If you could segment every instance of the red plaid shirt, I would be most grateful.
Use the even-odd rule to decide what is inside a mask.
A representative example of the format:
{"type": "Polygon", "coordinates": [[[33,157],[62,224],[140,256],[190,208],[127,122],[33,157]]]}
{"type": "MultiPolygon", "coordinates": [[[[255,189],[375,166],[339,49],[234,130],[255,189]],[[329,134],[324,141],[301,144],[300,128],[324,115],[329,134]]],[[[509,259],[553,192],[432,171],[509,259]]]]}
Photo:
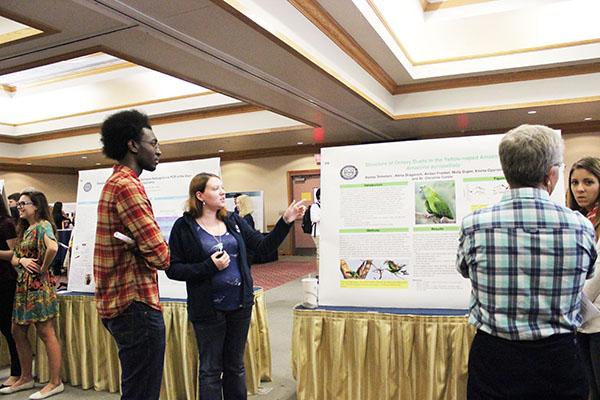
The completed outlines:
{"type": "Polygon", "coordinates": [[[141,182],[135,172],[126,166],[117,165],[103,188],[98,205],[98,216],[94,256],[94,275],[96,287],[95,294],[98,312],[101,318],[113,318],[120,314],[134,301],[140,301],[155,309],[160,310],[157,269],[167,269],[169,265],[169,249],[154,218],[152,207],[141,182]],[[120,232],[136,240],[135,249],[112,236],[116,232],[120,232]]]}

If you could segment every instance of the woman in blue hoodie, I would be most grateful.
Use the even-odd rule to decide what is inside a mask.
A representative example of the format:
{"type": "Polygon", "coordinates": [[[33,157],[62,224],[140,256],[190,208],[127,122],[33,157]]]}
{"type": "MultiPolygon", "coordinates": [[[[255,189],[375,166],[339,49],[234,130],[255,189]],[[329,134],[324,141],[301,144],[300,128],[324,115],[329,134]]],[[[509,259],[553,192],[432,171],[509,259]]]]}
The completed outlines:
{"type": "Polygon", "coordinates": [[[198,345],[200,366],[199,381],[199,397],[204,400],[221,400],[246,399],[245,371],[243,359],[253,304],[253,284],[247,254],[248,247],[259,254],[271,253],[282,243],[294,221],[304,213],[305,207],[301,201],[293,202],[286,210],[270,234],[265,236],[251,228],[239,215],[228,213],[225,208],[225,193],[220,176],[208,173],[200,173],[194,177],[190,183],[187,211],[175,223],[170,234],[171,266],[166,272],[171,279],[186,281],[188,310],[188,316],[194,328],[198,345]]]}

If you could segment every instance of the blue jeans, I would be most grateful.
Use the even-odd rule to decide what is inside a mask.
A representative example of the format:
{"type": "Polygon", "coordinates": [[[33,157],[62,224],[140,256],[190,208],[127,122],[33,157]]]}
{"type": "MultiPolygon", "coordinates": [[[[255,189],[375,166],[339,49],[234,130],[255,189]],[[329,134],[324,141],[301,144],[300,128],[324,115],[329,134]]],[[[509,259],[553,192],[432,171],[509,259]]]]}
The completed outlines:
{"type": "Polygon", "coordinates": [[[115,318],[101,320],[116,341],[122,372],[121,378],[122,400],[159,400],[163,370],[165,347],[165,328],[162,313],[141,302],[134,302],[115,318]]]}
{"type": "Polygon", "coordinates": [[[201,400],[247,400],[247,395],[245,379],[244,354],[251,317],[252,308],[248,307],[230,311],[216,311],[216,316],[193,322],[195,332],[198,345],[200,366],[199,381],[199,395],[201,400]]]}

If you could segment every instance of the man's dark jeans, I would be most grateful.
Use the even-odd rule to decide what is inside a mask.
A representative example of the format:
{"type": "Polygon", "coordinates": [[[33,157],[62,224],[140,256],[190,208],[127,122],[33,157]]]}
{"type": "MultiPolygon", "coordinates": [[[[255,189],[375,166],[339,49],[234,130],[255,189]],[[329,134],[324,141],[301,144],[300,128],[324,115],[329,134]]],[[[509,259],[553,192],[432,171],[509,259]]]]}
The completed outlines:
{"type": "Polygon", "coordinates": [[[165,328],[162,313],[141,302],[134,302],[117,317],[101,321],[113,336],[117,344],[122,373],[121,378],[122,400],[159,400],[163,370],[165,347],[165,328]]]}
{"type": "Polygon", "coordinates": [[[590,384],[590,400],[600,400],[600,333],[594,333],[590,334],[582,333],[577,333],[577,339],[578,347],[580,351],[581,357],[584,363],[584,367],[590,384]]]}
{"type": "Polygon", "coordinates": [[[201,400],[243,400],[247,398],[244,362],[244,354],[251,317],[252,307],[230,311],[216,311],[216,316],[193,323],[198,345],[200,366],[199,383],[199,394],[201,400]]]}
{"type": "Polygon", "coordinates": [[[512,341],[493,336],[478,330],[473,340],[469,356],[467,394],[467,400],[529,400],[533,399],[556,400],[588,400],[588,384],[577,349],[574,333],[554,335],[540,340],[524,341],[512,341]]]}

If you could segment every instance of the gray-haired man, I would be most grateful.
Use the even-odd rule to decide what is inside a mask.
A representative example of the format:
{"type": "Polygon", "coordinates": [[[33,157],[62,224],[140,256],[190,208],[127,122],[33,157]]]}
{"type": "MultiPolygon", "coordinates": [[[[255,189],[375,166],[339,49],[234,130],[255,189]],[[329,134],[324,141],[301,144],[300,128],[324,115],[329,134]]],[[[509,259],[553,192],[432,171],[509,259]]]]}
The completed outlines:
{"type": "Polygon", "coordinates": [[[575,331],[582,321],[580,310],[581,294],[585,279],[591,276],[596,256],[593,227],[585,217],[551,201],[549,196],[557,184],[562,163],[563,143],[557,133],[545,126],[522,125],[506,134],[499,145],[500,159],[510,190],[497,205],[477,211],[463,219],[457,259],[457,270],[472,283],[469,322],[478,328],[469,357],[468,399],[587,399],[588,387],[575,342],[575,331]]]}

